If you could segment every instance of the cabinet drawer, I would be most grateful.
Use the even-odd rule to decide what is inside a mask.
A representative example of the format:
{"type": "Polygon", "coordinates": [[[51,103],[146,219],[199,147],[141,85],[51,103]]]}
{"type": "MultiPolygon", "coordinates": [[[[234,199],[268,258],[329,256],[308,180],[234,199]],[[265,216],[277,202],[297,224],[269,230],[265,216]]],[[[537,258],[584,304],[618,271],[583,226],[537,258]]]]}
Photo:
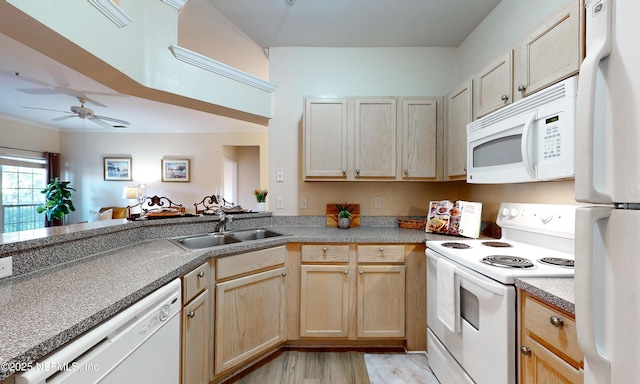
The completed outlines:
{"type": "Polygon", "coordinates": [[[206,289],[209,285],[211,270],[208,263],[203,263],[203,264],[191,271],[183,277],[183,287],[182,285],[183,303],[185,304],[192,300],[195,296],[206,289]]]}
{"type": "Polygon", "coordinates": [[[216,279],[223,279],[238,275],[241,275],[282,265],[285,263],[285,258],[286,254],[284,245],[279,247],[272,248],[236,255],[223,257],[216,259],[217,264],[216,269],[216,279]]]}
{"type": "Polygon", "coordinates": [[[301,259],[303,263],[307,262],[320,263],[345,263],[349,262],[349,245],[333,245],[325,244],[323,245],[302,245],[301,250],[301,259]]]}
{"type": "Polygon", "coordinates": [[[525,303],[524,326],[530,335],[542,342],[547,344],[563,353],[576,362],[583,361],[583,356],[578,344],[576,329],[575,320],[563,312],[554,309],[534,299],[527,297],[525,303]],[[553,325],[559,320],[562,324],[553,325]]]}
{"type": "Polygon", "coordinates": [[[404,245],[357,245],[357,260],[360,264],[362,262],[375,263],[405,263],[404,245]]]}

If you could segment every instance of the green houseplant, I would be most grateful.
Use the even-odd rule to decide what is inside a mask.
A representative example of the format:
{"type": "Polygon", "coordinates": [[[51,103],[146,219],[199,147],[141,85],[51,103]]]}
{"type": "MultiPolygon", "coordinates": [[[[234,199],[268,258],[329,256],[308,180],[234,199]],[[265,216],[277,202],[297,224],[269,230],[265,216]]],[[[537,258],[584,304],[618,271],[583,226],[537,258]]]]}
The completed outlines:
{"type": "Polygon", "coordinates": [[[350,219],[353,208],[350,204],[345,203],[345,205],[334,204],[338,212],[338,227],[344,229],[350,227],[350,219]]]}
{"type": "Polygon", "coordinates": [[[44,206],[38,206],[36,209],[38,213],[45,213],[47,218],[50,222],[57,219],[63,222],[66,215],[75,210],[74,206],[71,199],[71,191],[75,191],[75,189],[68,185],[71,183],[67,181],[60,181],[58,177],[51,180],[49,184],[40,192],[45,195],[45,202],[44,206]]]}

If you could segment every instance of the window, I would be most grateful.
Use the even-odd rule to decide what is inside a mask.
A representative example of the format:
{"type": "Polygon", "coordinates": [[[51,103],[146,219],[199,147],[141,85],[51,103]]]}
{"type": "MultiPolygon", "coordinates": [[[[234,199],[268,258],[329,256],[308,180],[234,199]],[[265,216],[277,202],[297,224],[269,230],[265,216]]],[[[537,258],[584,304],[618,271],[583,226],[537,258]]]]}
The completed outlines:
{"type": "Polygon", "coordinates": [[[2,232],[12,232],[40,228],[44,227],[44,216],[36,212],[36,207],[44,203],[44,196],[40,191],[46,187],[46,172],[43,159],[0,155],[0,172],[2,176],[0,180],[2,203],[0,211],[0,222],[2,226],[2,232]]]}

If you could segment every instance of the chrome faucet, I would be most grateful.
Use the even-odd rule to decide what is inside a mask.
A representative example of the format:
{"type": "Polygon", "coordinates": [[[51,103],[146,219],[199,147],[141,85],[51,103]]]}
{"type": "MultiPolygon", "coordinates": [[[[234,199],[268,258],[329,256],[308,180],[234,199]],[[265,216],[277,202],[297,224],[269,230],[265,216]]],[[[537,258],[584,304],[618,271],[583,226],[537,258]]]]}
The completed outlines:
{"type": "Polygon", "coordinates": [[[215,229],[214,227],[214,232],[222,232],[226,231],[226,224],[233,221],[233,216],[227,216],[222,209],[220,209],[217,215],[219,220],[216,224],[215,229]]]}

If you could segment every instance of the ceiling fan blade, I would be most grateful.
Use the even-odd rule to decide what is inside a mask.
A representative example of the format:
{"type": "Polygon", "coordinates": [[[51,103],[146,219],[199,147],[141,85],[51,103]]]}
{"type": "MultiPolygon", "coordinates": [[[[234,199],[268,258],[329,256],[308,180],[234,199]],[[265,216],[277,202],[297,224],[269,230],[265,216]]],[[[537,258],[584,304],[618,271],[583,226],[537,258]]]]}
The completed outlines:
{"type": "Polygon", "coordinates": [[[71,114],[75,115],[75,113],[67,111],[57,110],[44,108],[32,107],[23,106],[22,108],[39,110],[50,111],[58,112],[63,113],[71,114]]]}
{"type": "Polygon", "coordinates": [[[98,119],[110,121],[121,124],[125,125],[129,125],[130,123],[126,121],[118,119],[102,116],[96,115],[92,115],[93,117],[98,119]]]}
{"type": "Polygon", "coordinates": [[[93,117],[88,117],[90,121],[91,121],[103,127],[104,128],[110,129],[114,128],[113,126],[101,120],[95,116],[91,116],[93,117]]]}
{"type": "Polygon", "coordinates": [[[52,119],[51,121],[60,121],[76,117],[78,116],[74,114],[75,115],[64,116],[52,119]]]}

